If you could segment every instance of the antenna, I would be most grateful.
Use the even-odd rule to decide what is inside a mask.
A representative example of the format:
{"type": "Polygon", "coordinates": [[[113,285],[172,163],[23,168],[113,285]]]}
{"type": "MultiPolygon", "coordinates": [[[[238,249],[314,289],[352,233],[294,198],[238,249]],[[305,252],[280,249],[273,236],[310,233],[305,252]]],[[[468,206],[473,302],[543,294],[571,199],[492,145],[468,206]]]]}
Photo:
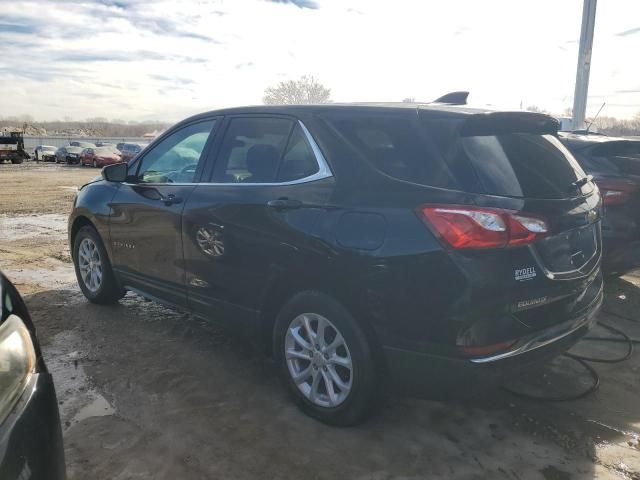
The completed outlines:
{"type": "Polygon", "coordinates": [[[600,113],[604,107],[606,103],[607,102],[603,102],[603,103],[598,111],[592,120],[588,125],[586,129],[586,133],[588,134],[590,128],[597,118],[600,113]]]}

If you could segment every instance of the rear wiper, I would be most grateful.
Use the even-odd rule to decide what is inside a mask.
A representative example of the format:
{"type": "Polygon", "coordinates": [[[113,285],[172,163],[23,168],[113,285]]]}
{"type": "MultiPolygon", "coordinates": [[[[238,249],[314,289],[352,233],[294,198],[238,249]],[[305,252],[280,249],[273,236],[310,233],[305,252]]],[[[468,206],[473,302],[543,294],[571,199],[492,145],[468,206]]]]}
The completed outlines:
{"type": "Polygon", "coordinates": [[[580,188],[594,179],[593,175],[589,174],[582,178],[575,181],[570,184],[571,187],[579,189],[580,188]]]}

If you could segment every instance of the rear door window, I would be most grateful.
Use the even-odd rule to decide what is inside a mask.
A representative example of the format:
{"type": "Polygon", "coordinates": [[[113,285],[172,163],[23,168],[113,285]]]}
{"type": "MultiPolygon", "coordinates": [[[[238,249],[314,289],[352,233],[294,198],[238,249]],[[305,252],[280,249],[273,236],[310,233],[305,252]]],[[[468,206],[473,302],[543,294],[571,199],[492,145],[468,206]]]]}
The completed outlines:
{"type": "Polygon", "coordinates": [[[231,119],[220,148],[214,170],[213,181],[217,183],[277,183],[288,182],[309,177],[319,171],[317,160],[309,143],[299,123],[291,119],[278,117],[239,117],[231,119]]]}

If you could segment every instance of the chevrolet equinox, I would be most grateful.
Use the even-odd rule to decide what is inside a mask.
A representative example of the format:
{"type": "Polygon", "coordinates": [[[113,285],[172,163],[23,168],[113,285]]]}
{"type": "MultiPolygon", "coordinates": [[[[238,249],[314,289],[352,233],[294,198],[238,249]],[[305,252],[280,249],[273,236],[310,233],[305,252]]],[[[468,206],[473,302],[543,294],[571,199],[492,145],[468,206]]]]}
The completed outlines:
{"type": "Polygon", "coordinates": [[[360,422],[374,409],[384,377],[408,383],[438,375],[460,383],[485,374],[501,376],[530,364],[545,361],[568,349],[589,329],[602,302],[601,247],[601,200],[599,190],[557,138],[558,121],[540,113],[498,112],[441,104],[330,105],[232,108],[193,116],[169,129],[127,164],[106,166],[100,178],[79,190],[69,221],[69,239],[78,282],[88,301],[101,304],[116,302],[129,290],[207,319],[219,320],[268,348],[278,363],[287,389],[304,412],[326,423],[345,425],[360,422]]]}

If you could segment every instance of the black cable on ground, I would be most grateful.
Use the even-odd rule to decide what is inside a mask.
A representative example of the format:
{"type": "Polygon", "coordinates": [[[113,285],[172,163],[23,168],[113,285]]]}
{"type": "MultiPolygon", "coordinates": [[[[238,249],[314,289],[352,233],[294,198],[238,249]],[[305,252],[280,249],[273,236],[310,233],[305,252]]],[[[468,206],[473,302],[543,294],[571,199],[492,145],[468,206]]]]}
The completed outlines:
{"type": "MultiPolygon", "coordinates": [[[[627,351],[625,355],[619,358],[611,359],[607,359],[595,357],[590,357],[576,354],[566,353],[565,355],[573,358],[591,362],[612,364],[624,361],[632,356],[634,345],[634,341],[623,331],[599,321],[597,324],[615,334],[617,334],[623,337],[622,339],[617,339],[615,340],[624,341],[627,345],[627,351]]],[[[614,339],[601,338],[599,337],[586,337],[582,340],[593,341],[609,341],[614,339]]]]}
{"type": "Polygon", "coordinates": [[[635,319],[619,314],[608,309],[603,308],[601,311],[606,314],[635,323],[640,323],[637,319],[635,319]]]}
{"type": "Polygon", "coordinates": [[[574,360],[583,366],[590,374],[593,380],[593,384],[587,389],[574,395],[542,396],[538,396],[516,391],[504,386],[502,388],[508,392],[516,396],[530,400],[533,400],[547,402],[557,402],[572,401],[580,399],[594,392],[599,388],[600,380],[597,371],[584,360],[575,357],[565,353],[562,355],[574,360]]]}
{"type": "MultiPolygon", "coordinates": [[[[560,402],[577,400],[585,397],[596,391],[600,384],[599,376],[596,370],[586,362],[614,364],[624,361],[632,356],[634,344],[640,343],[640,339],[631,338],[623,331],[604,323],[598,322],[597,324],[602,327],[615,334],[619,335],[624,338],[600,337],[586,337],[582,340],[591,341],[614,342],[627,344],[627,351],[625,355],[619,358],[613,359],[606,359],[594,357],[589,357],[577,354],[565,353],[562,355],[581,364],[589,373],[593,380],[592,385],[588,388],[580,393],[569,395],[550,396],[546,397],[519,392],[503,386],[503,389],[510,393],[519,397],[531,400],[550,402],[560,402]]],[[[628,318],[609,312],[605,312],[626,319],[628,318]]],[[[627,319],[633,321],[632,319],[627,319]]]]}

